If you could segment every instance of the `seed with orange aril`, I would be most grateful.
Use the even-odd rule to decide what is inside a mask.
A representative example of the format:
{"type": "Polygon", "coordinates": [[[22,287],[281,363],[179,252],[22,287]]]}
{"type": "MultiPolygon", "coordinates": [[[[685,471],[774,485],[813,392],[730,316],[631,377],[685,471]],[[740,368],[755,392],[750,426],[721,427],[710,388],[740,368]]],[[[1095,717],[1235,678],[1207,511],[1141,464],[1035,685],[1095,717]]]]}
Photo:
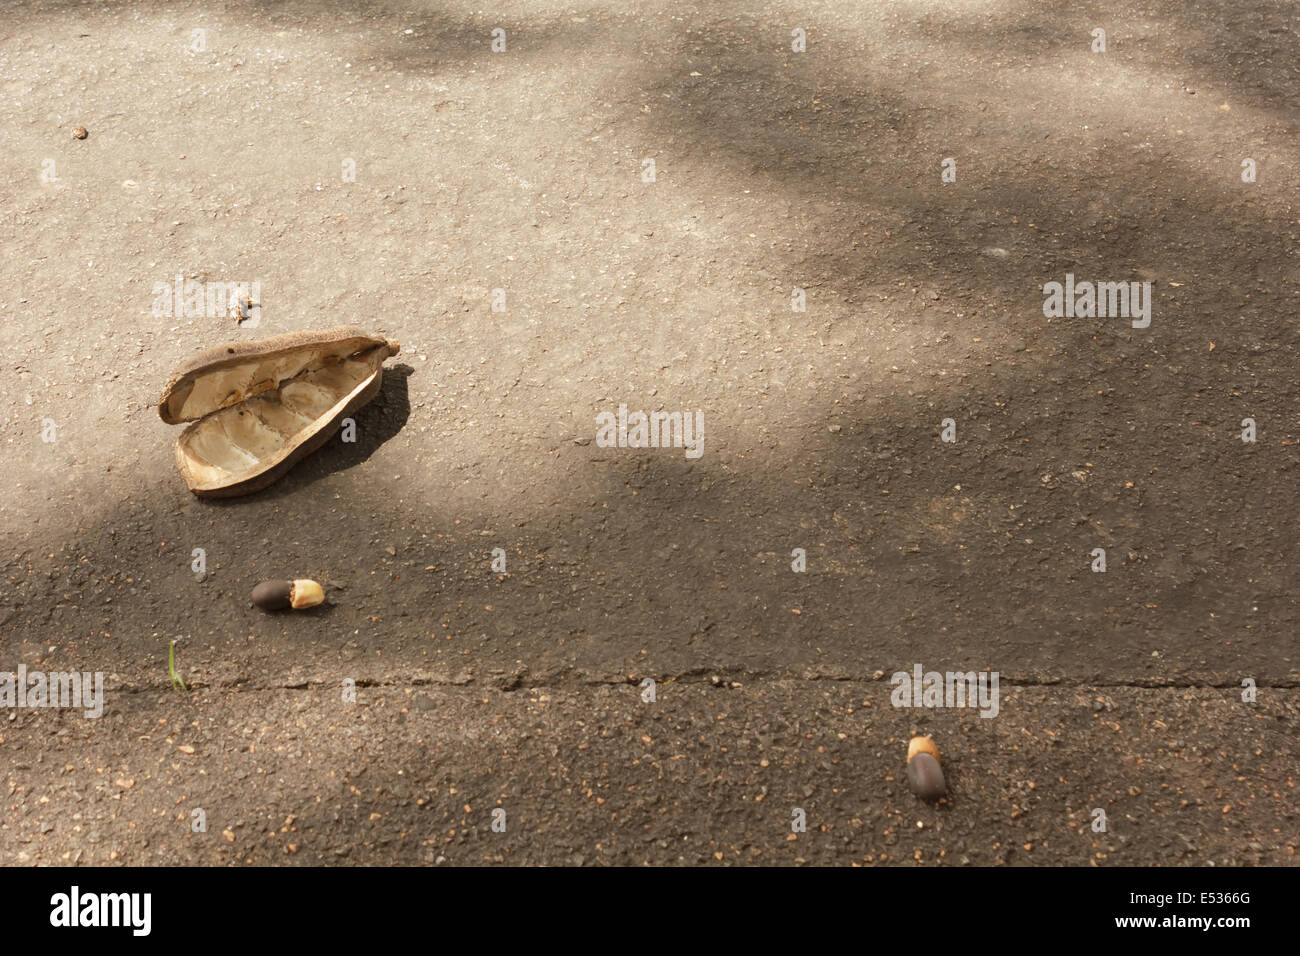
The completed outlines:
{"type": "Polygon", "coordinates": [[[308,579],[296,579],[292,581],[269,581],[263,582],[255,587],[252,594],[252,602],[263,610],[305,609],[321,604],[324,599],[323,590],[318,582],[308,579]]]}
{"type": "Polygon", "coordinates": [[[937,748],[931,738],[918,736],[911,739],[908,749],[907,774],[909,785],[918,796],[926,800],[936,800],[946,794],[946,783],[939,764],[937,748]]]}

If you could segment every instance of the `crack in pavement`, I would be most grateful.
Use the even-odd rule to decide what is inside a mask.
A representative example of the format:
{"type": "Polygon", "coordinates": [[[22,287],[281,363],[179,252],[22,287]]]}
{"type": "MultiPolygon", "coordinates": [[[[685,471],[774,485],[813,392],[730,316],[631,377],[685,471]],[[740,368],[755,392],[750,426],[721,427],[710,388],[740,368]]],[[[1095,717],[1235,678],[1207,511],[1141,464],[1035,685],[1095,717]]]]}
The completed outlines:
{"type": "MultiPolygon", "coordinates": [[[[530,681],[520,675],[495,675],[482,678],[457,676],[448,678],[421,677],[403,681],[362,678],[352,679],[356,688],[463,687],[474,685],[508,693],[523,689],[572,689],[580,687],[615,686],[637,687],[648,675],[636,679],[620,678],[530,681]]],[[[1054,687],[1088,689],[1201,690],[1241,690],[1240,683],[1184,682],[1158,679],[1107,681],[1090,681],[1076,678],[1016,679],[999,678],[999,686],[1017,688],[1054,687]]],[[[697,677],[673,677],[655,680],[659,687],[675,684],[692,685],[710,685],[721,690],[741,689],[753,683],[816,682],[872,684],[892,682],[885,678],[820,675],[798,677],[786,675],[746,675],[740,680],[715,674],[704,680],[697,677]]],[[[245,677],[211,683],[191,680],[186,683],[190,690],[234,689],[239,691],[306,690],[337,686],[337,682],[303,681],[287,684],[256,684],[245,677]]],[[[113,693],[138,694],[172,690],[171,685],[160,683],[156,685],[126,684],[104,687],[113,693]]],[[[1300,690],[1300,681],[1256,681],[1255,690],[1300,690]]]]}

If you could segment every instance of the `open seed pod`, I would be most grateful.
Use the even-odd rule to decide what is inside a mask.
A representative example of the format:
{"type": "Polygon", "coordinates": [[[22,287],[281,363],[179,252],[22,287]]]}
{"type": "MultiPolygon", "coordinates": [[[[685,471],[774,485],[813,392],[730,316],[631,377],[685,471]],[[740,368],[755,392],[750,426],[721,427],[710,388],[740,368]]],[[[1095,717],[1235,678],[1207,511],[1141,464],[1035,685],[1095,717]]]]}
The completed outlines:
{"type": "Polygon", "coordinates": [[[281,477],[300,460],[323,445],[336,433],[344,419],[373,399],[380,392],[383,361],[399,352],[399,344],[349,326],[318,332],[294,332],[255,342],[231,343],[203,351],[172,374],[158,405],[161,418],[169,424],[192,422],[178,438],[175,448],[176,465],[191,491],[204,497],[233,497],[261,490],[281,477]]]}

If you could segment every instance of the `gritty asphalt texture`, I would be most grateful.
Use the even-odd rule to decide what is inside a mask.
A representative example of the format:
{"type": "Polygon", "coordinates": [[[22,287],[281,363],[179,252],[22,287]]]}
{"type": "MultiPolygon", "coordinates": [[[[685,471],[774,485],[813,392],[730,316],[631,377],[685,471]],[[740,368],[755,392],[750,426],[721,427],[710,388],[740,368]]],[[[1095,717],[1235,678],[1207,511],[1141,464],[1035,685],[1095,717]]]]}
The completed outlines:
{"type": "Polygon", "coordinates": [[[1287,2],[1180,3],[1172,11],[1059,2],[581,3],[90,3],[53,1],[0,10],[0,310],[5,494],[0,497],[0,667],[105,672],[105,716],[11,708],[0,728],[0,861],[7,863],[656,863],[1295,864],[1300,681],[1297,586],[1297,138],[1300,14],[1287,2]],[[155,403],[170,371],[203,347],[349,323],[402,342],[379,397],[356,416],[357,443],[334,442],[263,493],[225,503],[196,500],[181,483],[155,403]],[[889,674],[923,668],[1000,673],[1000,713],[891,707],[889,674]],[[1043,283],[1077,279],[1153,282],[1152,323],[1043,316],[1043,283]],[[597,413],[628,408],[702,411],[705,450],[601,448],[594,440],[597,413]],[[155,282],[260,281],[260,322],[152,314],[155,282]],[[935,736],[951,792],[936,808],[907,791],[903,762],[912,733],[935,736]],[[258,580],[307,576],[326,584],[325,606],[271,617],[247,600],[258,580]],[[170,641],[189,692],[172,689],[166,666],[170,641]],[[793,28],[807,30],[807,53],[789,51],[793,28]],[[1107,29],[1108,52],[1091,52],[1093,28],[1107,29]]]}

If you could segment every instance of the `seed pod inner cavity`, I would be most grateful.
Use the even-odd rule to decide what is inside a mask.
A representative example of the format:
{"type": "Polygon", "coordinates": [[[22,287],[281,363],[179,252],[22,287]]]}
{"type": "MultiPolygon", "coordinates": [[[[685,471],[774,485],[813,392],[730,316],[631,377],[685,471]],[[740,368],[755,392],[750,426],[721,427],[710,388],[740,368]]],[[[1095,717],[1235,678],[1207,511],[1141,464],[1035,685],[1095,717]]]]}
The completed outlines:
{"type": "MultiPolygon", "coordinates": [[[[177,440],[174,451],[177,467],[192,492],[203,497],[230,497],[257,492],[278,479],[298,461],[322,447],[337,433],[345,419],[380,394],[384,361],[399,352],[399,343],[347,326],[316,332],[293,332],[255,342],[236,341],[200,352],[177,369],[169,380],[157,407],[163,420],[171,424],[189,423],[177,440]]],[[[240,317],[246,317],[254,291],[229,292],[240,317]]]]}

